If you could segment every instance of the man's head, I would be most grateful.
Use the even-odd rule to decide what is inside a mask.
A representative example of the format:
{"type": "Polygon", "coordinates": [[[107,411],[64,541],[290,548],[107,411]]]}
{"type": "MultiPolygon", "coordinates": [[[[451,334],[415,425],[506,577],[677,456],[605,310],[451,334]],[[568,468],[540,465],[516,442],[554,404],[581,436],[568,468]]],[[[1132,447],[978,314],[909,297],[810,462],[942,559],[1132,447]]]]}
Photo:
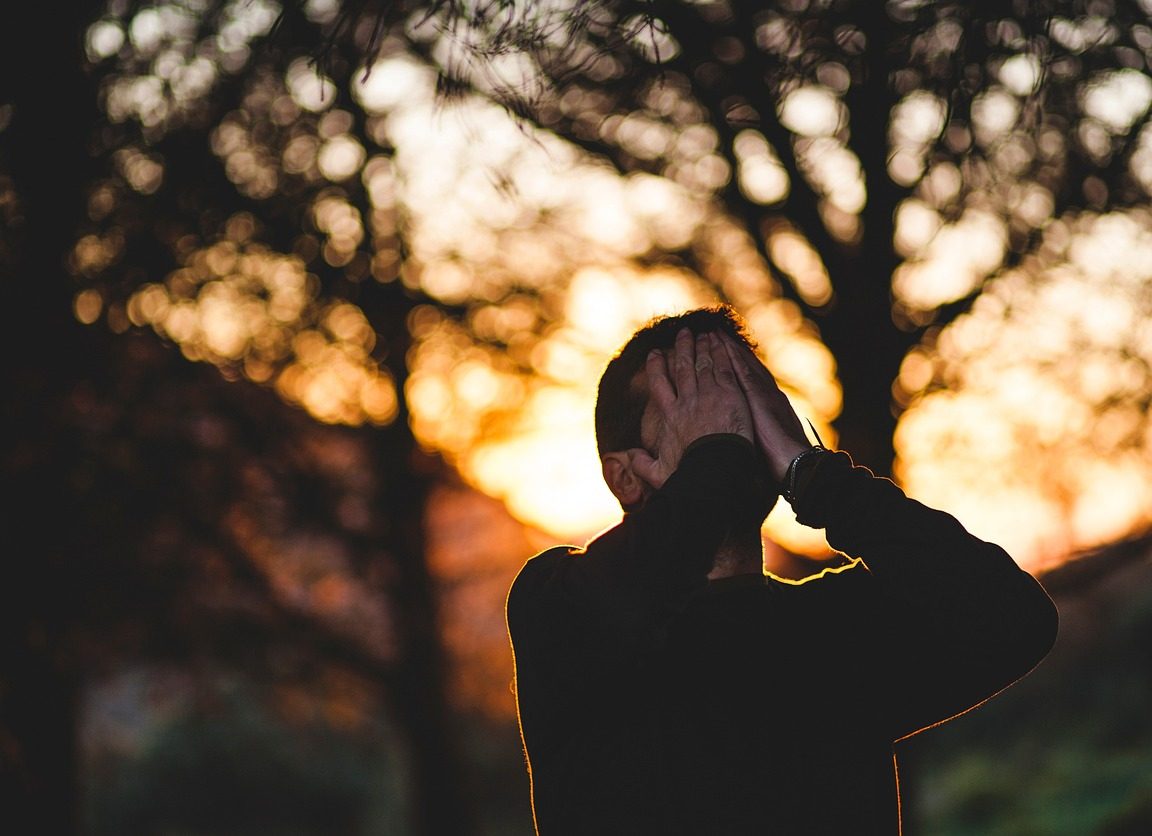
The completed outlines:
{"type": "Polygon", "coordinates": [[[648,400],[645,366],[648,355],[653,350],[671,351],[680,330],[687,329],[695,335],[712,332],[727,334],[752,349],[756,346],[747,332],[742,318],[730,306],[713,306],[693,310],[677,315],[656,318],[637,331],[608,364],[600,380],[595,411],[595,426],[598,450],[603,463],[605,478],[613,492],[626,508],[637,503],[646,492],[643,486],[621,482],[621,476],[630,477],[630,472],[621,473],[618,464],[625,463],[624,452],[643,447],[641,428],[648,400]]]}

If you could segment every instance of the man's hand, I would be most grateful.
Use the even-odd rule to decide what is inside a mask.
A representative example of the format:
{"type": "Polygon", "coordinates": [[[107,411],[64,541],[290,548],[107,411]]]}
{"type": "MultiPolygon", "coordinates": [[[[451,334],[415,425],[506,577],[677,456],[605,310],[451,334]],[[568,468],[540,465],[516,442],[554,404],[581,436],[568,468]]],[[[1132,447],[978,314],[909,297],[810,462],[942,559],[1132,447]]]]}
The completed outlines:
{"type": "Polygon", "coordinates": [[[777,482],[783,482],[789,464],[799,453],[813,446],[806,436],[799,418],[771,373],[749,348],[727,335],[723,335],[719,338],[726,351],[738,382],[748,401],[754,429],[755,442],[767,460],[770,472],[777,482]]]}
{"type": "Polygon", "coordinates": [[[721,433],[737,434],[754,442],[754,433],[749,405],[738,381],[728,352],[717,334],[706,333],[694,337],[687,328],[678,333],[674,349],[670,352],[652,351],[647,358],[646,369],[648,404],[641,426],[644,449],[629,450],[633,468],[637,475],[654,488],[659,489],[678,466],[685,449],[695,440],[707,435],[721,433]]]}

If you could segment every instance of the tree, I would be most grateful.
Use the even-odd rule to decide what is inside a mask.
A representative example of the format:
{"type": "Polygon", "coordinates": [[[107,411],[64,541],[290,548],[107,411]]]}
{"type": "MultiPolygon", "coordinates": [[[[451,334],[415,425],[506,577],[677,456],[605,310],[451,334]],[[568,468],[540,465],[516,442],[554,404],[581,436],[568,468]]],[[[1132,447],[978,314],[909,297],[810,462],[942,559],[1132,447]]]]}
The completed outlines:
{"type": "Polygon", "coordinates": [[[4,512],[6,582],[3,594],[3,710],[5,743],[0,778],[6,808],[36,813],[45,832],[69,832],[74,829],[76,752],[72,726],[79,689],[62,640],[68,613],[82,593],[74,583],[55,583],[81,545],[73,520],[77,503],[67,488],[74,448],[60,421],[71,383],[89,371],[107,337],[78,329],[69,315],[70,295],[61,257],[71,244],[68,226],[47,221],[52,216],[76,219],[83,206],[73,184],[88,177],[81,132],[65,132],[64,119],[95,115],[75,52],[80,26],[69,33],[77,40],[47,38],[39,46],[47,65],[59,72],[45,75],[37,92],[13,83],[25,72],[28,52],[14,43],[13,32],[39,31],[46,21],[31,8],[14,9],[4,30],[3,233],[0,263],[6,309],[21,312],[4,331],[4,355],[21,361],[4,363],[5,410],[3,471],[11,486],[20,485],[4,512]],[[46,160],[32,151],[47,136],[56,136],[58,152],[46,160]],[[17,169],[16,162],[38,158],[51,165],[17,169]],[[40,178],[34,187],[30,181],[34,171],[40,178]]]}
{"type": "MultiPolygon", "coordinates": [[[[278,472],[273,463],[323,431],[354,442],[382,474],[366,530],[341,520],[332,483],[289,501],[305,522],[339,535],[366,576],[371,566],[404,579],[387,596],[402,612],[400,660],[371,661],[312,614],[285,609],[259,570],[257,538],[236,542],[234,525],[252,498],[242,490],[179,515],[237,580],[255,585],[267,614],[256,633],[271,640],[284,631],[381,677],[405,720],[426,787],[438,785],[448,765],[435,608],[418,522],[440,456],[495,492],[511,472],[502,439],[524,433],[523,414],[554,424],[571,414],[604,357],[660,294],[663,304],[728,299],[749,316],[773,367],[820,424],[835,417],[840,443],[877,471],[891,468],[897,415],[904,408],[898,473],[917,478],[925,463],[971,456],[971,437],[944,448],[958,415],[939,395],[980,390],[963,371],[972,357],[998,357],[992,334],[1005,322],[1026,379],[1041,365],[1081,368],[1063,345],[1045,356],[1020,337],[1021,298],[1046,298],[1080,231],[1121,218],[1136,237],[1150,225],[1132,206],[1147,198],[1149,26],[1135,2],[842,2],[340,3],[205,2],[80,6],[62,23],[30,7],[8,28],[0,134],[3,290],[20,326],[8,331],[9,389],[29,394],[6,402],[5,470],[24,490],[5,522],[20,546],[3,635],[12,637],[3,698],[7,751],[44,753],[44,762],[12,766],[10,786],[36,781],[43,808],[68,815],[74,744],[67,733],[85,666],[74,657],[74,637],[89,626],[79,582],[63,588],[103,506],[83,467],[132,478],[123,502],[166,514],[165,494],[138,464],[117,472],[105,430],[90,421],[85,391],[106,406],[116,400],[121,375],[190,383],[196,410],[223,424],[229,455],[209,458],[215,486],[245,467],[275,471],[289,485],[308,484],[307,471],[278,472]],[[443,113],[463,113],[465,127],[431,130],[434,87],[443,113]],[[14,80],[53,66],[51,95],[14,80]],[[68,35],[42,44],[25,33],[63,29],[68,35]]],[[[1149,352],[1135,324],[1097,354],[1132,366],[1118,381],[1105,375],[1091,404],[1078,401],[1079,373],[1045,378],[1081,408],[1080,436],[1112,412],[1109,454],[1131,448],[1144,458],[1149,352]]],[[[999,445],[1000,476],[1022,451],[1051,464],[1039,489],[1080,497],[1076,460],[1059,449],[1076,427],[1060,418],[1029,445],[999,445]]],[[[136,426],[123,437],[129,449],[167,451],[172,466],[196,470],[186,444],[204,429],[177,407],[156,419],[173,428],[167,448],[136,426]]],[[[93,565],[136,578],[140,527],[112,513],[110,543],[93,565]]],[[[427,792],[420,808],[431,832],[462,806],[427,792]]],[[[1125,267],[1081,273],[1094,293],[1125,267]]],[[[1143,305],[1148,283],[1141,273],[1128,283],[1143,305]]],[[[977,404],[968,426],[986,426],[989,407],[977,404]]],[[[1051,318],[1070,311],[1066,298],[1049,306],[1051,318]]]]}
{"type": "MultiPolygon", "coordinates": [[[[620,172],[648,171],[693,185],[745,228],[786,294],[814,321],[836,358],[845,404],[837,423],[847,446],[879,470],[887,470],[897,406],[887,395],[908,352],[969,309],[989,278],[1035,251],[1045,225],[1079,208],[1106,210],[1136,205],[1147,197],[1141,133],[1147,117],[1147,11],[1139,3],[1091,2],[994,4],[977,2],[875,3],[800,1],[776,3],[597,2],[574,5],[437,3],[412,13],[407,30],[424,54],[439,65],[446,90],[483,90],[528,120],[612,162],[620,172]],[[952,231],[991,238],[990,249],[957,266],[947,278],[918,269],[952,231]],[[827,283],[790,271],[788,247],[773,248],[777,236],[795,228],[822,260],[827,283]],[[711,180],[702,176],[676,139],[696,131],[704,140],[711,180]]],[[[371,18],[380,27],[407,11],[403,4],[387,4],[371,18]]]]}
{"type": "MultiPolygon", "coordinates": [[[[447,728],[442,653],[423,545],[423,500],[438,465],[416,448],[390,381],[403,385],[407,298],[378,298],[379,329],[389,338],[377,347],[398,371],[367,371],[363,313],[328,306],[326,325],[344,336],[361,403],[382,430],[343,430],[342,442],[376,467],[355,500],[373,510],[341,518],[350,468],[322,479],[309,472],[307,449],[325,440],[313,420],[287,410],[268,390],[230,388],[215,370],[209,377],[169,351],[132,333],[123,297],[77,293],[70,275],[94,275],[112,264],[107,280],[130,292],[143,279],[170,271],[175,263],[168,245],[199,233],[224,239],[214,256],[234,259],[253,218],[222,171],[204,163],[203,146],[183,134],[168,141],[139,122],[120,128],[100,118],[96,87],[82,57],[98,9],[81,7],[59,21],[42,8],[26,7],[5,27],[2,171],[4,294],[16,324],[5,332],[9,397],[5,404],[4,464],[17,496],[5,508],[8,580],[4,592],[3,747],[2,791],[11,815],[53,834],[77,828],[77,709],[84,680],[127,658],[189,658],[205,642],[230,664],[265,664],[274,647],[286,645],[382,685],[407,740],[416,793],[413,828],[422,833],[467,830],[468,813],[447,728]],[[256,558],[310,529],[341,537],[339,553],[355,581],[389,604],[383,627],[371,608],[361,611],[352,631],[305,606],[287,604],[275,570],[256,558]],[[153,203],[121,199],[156,192],[154,148],[162,147],[178,182],[153,203]],[[268,544],[269,509],[248,508],[263,494],[275,508],[295,510],[268,544]],[[108,314],[108,328],[89,329],[93,307],[108,314]],[[243,479],[264,470],[264,487],[255,492],[243,479]],[[63,31],[63,36],[31,43],[27,33],[63,31]],[[229,217],[238,245],[217,231],[229,217]],[[115,254],[96,228],[128,249],[115,254]],[[43,73],[48,87],[16,82],[43,73]]],[[[204,108],[227,106],[245,85],[230,78],[204,108]]],[[[142,15],[139,36],[156,32],[158,10],[132,9],[142,15]]],[[[308,307],[316,288],[295,286],[290,264],[286,282],[305,297],[284,304],[308,307]]],[[[254,254],[255,269],[284,267],[283,260],[254,254]]],[[[224,23],[238,5],[223,5],[224,23]]],[[[209,13],[204,26],[221,23],[209,13]]]]}
{"type": "MultiPolygon", "coordinates": [[[[711,2],[484,3],[347,5],[328,35],[370,53],[392,33],[436,66],[446,95],[480,94],[500,102],[526,124],[559,135],[628,176],[652,174],[681,185],[696,199],[742,229],[776,282],[751,292],[718,274],[735,257],[710,241],[707,224],[679,246],[656,246],[664,258],[690,267],[741,308],[778,293],[798,307],[834,356],[844,404],[835,422],[843,445],[881,473],[891,469],[896,419],[907,410],[898,475],[928,499],[974,507],[971,496],[986,491],[985,518],[1006,507],[1031,506],[1038,526],[1101,515],[1104,507],[1085,486],[1085,459],[1106,461],[1093,478],[1139,483],[1135,496],[1147,496],[1148,446],[1142,435],[1152,383],[1145,340],[1120,305],[1146,311],[1148,272],[1134,256],[1083,270],[1083,251],[1135,252],[1149,227],[1140,207],[1149,195],[1149,17],[1140,2],[865,2],[792,0],[778,3],[711,2]],[[1011,406],[1035,387],[1035,401],[1060,402],[1059,418],[1044,419],[1011,406]],[[1048,328],[1066,335],[1056,348],[1023,335],[1048,328]],[[1078,292],[1091,298],[1096,317],[1081,316],[1069,298],[1078,292]],[[1066,264],[1081,277],[1077,284],[1060,278],[1066,264]],[[1108,365],[1127,369],[1117,377],[1098,371],[1108,365]],[[990,447],[988,432],[1012,439],[990,447]],[[970,335],[1006,334],[1002,343],[970,335]],[[982,367],[983,381],[964,369],[982,367]]],[[[1090,546],[1149,520],[1137,499],[1106,527],[1075,524],[1048,540],[1013,543],[1038,559],[1052,559],[1068,541],[1090,546]]],[[[987,532],[1011,537],[1014,524],[1006,521],[987,532]]]]}

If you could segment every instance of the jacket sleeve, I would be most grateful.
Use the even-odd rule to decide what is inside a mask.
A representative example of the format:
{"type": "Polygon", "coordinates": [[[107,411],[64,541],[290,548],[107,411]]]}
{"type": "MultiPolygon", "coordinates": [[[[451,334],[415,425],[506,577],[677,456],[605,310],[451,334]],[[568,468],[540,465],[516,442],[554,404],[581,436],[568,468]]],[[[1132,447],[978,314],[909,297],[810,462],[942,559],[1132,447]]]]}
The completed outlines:
{"type": "Polygon", "coordinates": [[[759,460],[751,443],[737,435],[717,434],[698,439],[685,452],[677,469],[660,489],[651,495],[641,509],[627,513],[622,522],[581,549],[553,548],[528,561],[512,584],[507,605],[508,624],[518,658],[524,645],[541,650],[545,644],[562,645],[570,669],[579,666],[573,656],[583,648],[588,652],[587,667],[601,666],[611,657],[624,657],[652,639],[666,613],[674,611],[691,591],[706,584],[714,555],[740,506],[754,500],[759,460]]]}
{"type": "Polygon", "coordinates": [[[793,506],[801,523],[825,529],[830,546],[864,562],[872,578],[870,599],[848,610],[863,623],[854,626],[873,641],[880,682],[879,707],[891,725],[894,740],[907,736],[976,706],[1026,674],[1045,657],[1055,641],[1059,617],[1053,603],[1036,579],[1020,569],[1002,548],[972,536],[954,517],[908,498],[895,484],[853,464],[845,452],[815,456],[805,487],[793,506]]]}

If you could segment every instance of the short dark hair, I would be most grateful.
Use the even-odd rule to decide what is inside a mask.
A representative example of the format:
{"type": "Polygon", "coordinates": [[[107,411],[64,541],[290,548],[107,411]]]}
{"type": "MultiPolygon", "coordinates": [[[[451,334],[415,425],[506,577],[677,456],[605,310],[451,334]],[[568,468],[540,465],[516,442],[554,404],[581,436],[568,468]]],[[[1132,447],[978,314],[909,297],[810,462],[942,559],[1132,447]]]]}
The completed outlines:
{"type": "Polygon", "coordinates": [[[755,351],[756,344],[748,333],[744,319],[729,305],[713,305],[674,315],[655,318],[639,329],[609,362],[600,379],[595,409],[595,430],[599,455],[641,447],[641,421],[647,402],[646,388],[636,385],[636,375],[644,368],[648,354],[653,350],[671,348],[679,331],[686,328],[693,334],[725,332],[755,351]]]}

